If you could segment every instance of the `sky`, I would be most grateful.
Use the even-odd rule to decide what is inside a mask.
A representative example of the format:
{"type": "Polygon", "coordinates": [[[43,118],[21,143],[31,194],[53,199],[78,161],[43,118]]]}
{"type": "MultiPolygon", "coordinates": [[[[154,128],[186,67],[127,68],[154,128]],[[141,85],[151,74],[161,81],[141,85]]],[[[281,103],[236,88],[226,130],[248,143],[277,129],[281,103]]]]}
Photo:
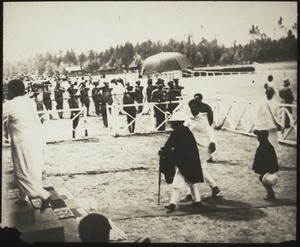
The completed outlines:
{"type": "Polygon", "coordinates": [[[269,37],[277,39],[282,35],[282,31],[275,30],[279,17],[283,17],[283,23],[289,29],[297,20],[297,2],[215,2],[211,1],[201,2],[192,1],[170,2],[155,1],[149,2],[100,2],[5,2],[3,10],[3,50],[4,60],[14,61],[30,57],[38,52],[43,53],[47,52],[56,53],[60,50],[64,51],[72,49],[77,53],[86,52],[92,49],[98,52],[129,42],[136,44],[147,40],[167,42],[172,38],[178,41],[186,40],[189,34],[193,34],[193,39],[197,44],[203,37],[209,41],[216,39],[227,47],[232,45],[234,40],[239,44],[243,45],[249,42],[250,37],[249,30],[252,24],[256,26],[269,37]]]}

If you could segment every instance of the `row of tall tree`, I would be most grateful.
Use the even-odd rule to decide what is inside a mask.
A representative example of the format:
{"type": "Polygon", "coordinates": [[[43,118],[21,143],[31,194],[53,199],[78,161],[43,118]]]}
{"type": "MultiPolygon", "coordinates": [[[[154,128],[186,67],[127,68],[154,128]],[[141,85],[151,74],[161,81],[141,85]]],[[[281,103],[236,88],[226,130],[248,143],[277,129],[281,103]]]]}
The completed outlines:
{"type": "Polygon", "coordinates": [[[184,41],[177,41],[171,38],[168,43],[154,42],[150,40],[134,45],[130,42],[99,52],[92,50],[85,53],[77,54],[71,49],[64,52],[61,51],[57,54],[52,54],[48,52],[45,54],[37,54],[29,59],[12,63],[4,61],[4,76],[15,76],[19,74],[34,73],[41,75],[45,74],[66,73],[65,68],[71,66],[79,66],[87,72],[92,73],[96,72],[100,69],[109,69],[113,68],[117,71],[127,70],[133,67],[141,67],[143,60],[152,55],[162,52],[179,52],[186,55],[190,60],[193,66],[198,67],[220,65],[242,64],[256,62],[267,62],[297,60],[297,39],[293,33],[297,28],[297,23],[290,29],[285,31],[283,36],[277,40],[269,38],[266,34],[260,32],[259,28],[253,25],[249,30],[250,39],[249,43],[243,46],[234,42],[230,48],[223,45],[219,45],[216,39],[209,41],[203,38],[197,45],[193,40],[192,35],[189,35],[188,40],[184,41]]]}

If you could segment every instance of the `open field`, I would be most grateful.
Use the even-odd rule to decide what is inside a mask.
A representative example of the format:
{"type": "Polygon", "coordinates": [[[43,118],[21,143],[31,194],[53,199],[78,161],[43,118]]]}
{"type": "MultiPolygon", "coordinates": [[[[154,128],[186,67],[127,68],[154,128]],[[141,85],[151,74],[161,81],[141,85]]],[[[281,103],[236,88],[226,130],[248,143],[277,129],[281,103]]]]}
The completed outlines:
{"type": "MultiPolygon", "coordinates": [[[[97,202],[98,212],[107,212],[108,216],[114,219],[114,212],[120,215],[125,214],[131,208],[139,208],[144,210],[154,206],[161,207],[162,215],[164,215],[163,205],[167,205],[171,191],[171,186],[162,181],[161,200],[161,205],[157,206],[158,157],[157,152],[167,139],[168,133],[151,135],[123,137],[115,138],[105,134],[98,139],[74,142],[70,141],[47,145],[47,161],[44,168],[48,180],[53,183],[55,187],[63,187],[67,189],[77,198],[91,197],[97,202]]],[[[206,213],[198,215],[175,216],[165,214],[166,217],[151,217],[145,218],[133,214],[131,219],[114,220],[116,225],[125,231],[128,236],[133,239],[141,235],[147,235],[155,242],[163,242],[250,243],[278,242],[296,239],[296,206],[277,206],[257,209],[206,213]]],[[[215,131],[218,145],[218,152],[215,157],[216,163],[209,165],[209,170],[217,180],[223,197],[240,203],[250,201],[259,203],[265,195],[264,189],[258,181],[258,176],[252,172],[251,167],[257,142],[255,138],[224,131],[215,131]]],[[[280,144],[279,153],[279,162],[281,167],[279,183],[275,187],[278,198],[296,200],[296,148],[280,144]]],[[[9,165],[11,161],[9,148],[5,147],[3,151],[3,165],[9,165]]],[[[207,185],[201,184],[199,186],[202,197],[207,197],[212,193],[207,185]]]]}
{"type": "MultiPolygon", "coordinates": [[[[297,209],[295,205],[286,205],[227,211],[211,212],[200,214],[177,216],[167,214],[163,208],[170,201],[171,187],[162,180],[161,195],[161,205],[157,206],[158,160],[158,151],[168,138],[169,133],[160,133],[149,135],[136,135],[114,138],[108,134],[108,129],[103,128],[102,120],[98,117],[89,117],[88,121],[89,137],[95,137],[86,140],[66,141],[48,144],[46,149],[47,157],[44,169],[46,177],[56,187],[63,187],[70,191],[76,198],[92,198],[97,202],[98,212],[103,212],[113,220],[117,226],[124,230],[131,240],[143,235],[149,236],[153,242],[228,243],[276,243],[296,239],[296,219],[297,209]],[[148,212],[148,217],[144,217],[139,213],[134,214],[134,209],[150,210],[154,209],[160,214],[151,216],[152,212],[148,212]],[[133,212],[130,218],[128,212],[133,212]]],[[[217,152],[215,156],[215,163],[209,165],[208,169],[217,181],[224,199],[242,204],[251,203],[260,205],[266,192],[251,169],[257,142],[255,138],[221,130],[215,131],[217,142],[217,152]]],[[[280,87],[283,76],[289,76],[292,82],[292,86],[296,99],[297,79],[297,73],[294,66],[282,69],[270,69],[262,68],[260,72],[250,75],[238,75],[209,78],[183,78],[179,81],[185,88],[187,95],[191,96],[197,92],[202,92],[205,99],[212,98],[254,100],[262,99],[264,95],[263,85],[268,75],[273,74],[275,82],[280,87]]],[[[278,155],[280,167],[278,184],[274,188],[278,198],[296,201],[297,195],[297,161],[296,157],[297,149],[293,146],[279,145],[278,155]]],[[[71,120],[61,120],[45,122],[62,127],[50,133],[54,140],[59,136],[69,139],[71,135],[71,120]]],[[[3,167],[11,166],[10,147],[2,146],[3,153],[2,157],[3,167]]],[[[207,184],[199,184],[200,192],[203,198],[209,197],[211,192],[207,184]]],[[[78,128],[83,131],[83,123],[81,119],[78,128]]],[[[135,75],[131,75],[133,84],[135,75]]],[[[69,113],[65,113],[66,119],[69,113]]]]}

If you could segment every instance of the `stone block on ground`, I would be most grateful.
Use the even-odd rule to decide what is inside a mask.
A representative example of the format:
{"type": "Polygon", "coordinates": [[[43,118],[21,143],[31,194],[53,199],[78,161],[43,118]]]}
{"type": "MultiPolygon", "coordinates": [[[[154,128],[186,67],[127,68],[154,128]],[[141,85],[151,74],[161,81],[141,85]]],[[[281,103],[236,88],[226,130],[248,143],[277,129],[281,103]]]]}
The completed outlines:
{"type": "Polygon", "coordinates": [[[35,224],[35,220],[34,209],[30,203],[28,201],[28,204],[24,206],[22,206],[15,204],[16,200],[8,200],[7,202],[9,219],[12,225],[13,226],[22,225],[35,224]]]}
{"type": "Polygon", "coordinates": [[[55,215],[60,219],[75,218],[74,214],[73,213],[68,207],[64,207],[62,208],[57,208],[53,210],[55,215]]]}
{"type": "Polygon", "coordinates": [[[65,241],[64,230],[64,228],[61,223],[57,220],[58,221],[42,222],[41,222],[37,224],[28,225],[24,225],[17,227],[20,232],[22,233],[20,237],[24,242],[34,243],[35,242],[60,242],[60,243],[65,241]]]}

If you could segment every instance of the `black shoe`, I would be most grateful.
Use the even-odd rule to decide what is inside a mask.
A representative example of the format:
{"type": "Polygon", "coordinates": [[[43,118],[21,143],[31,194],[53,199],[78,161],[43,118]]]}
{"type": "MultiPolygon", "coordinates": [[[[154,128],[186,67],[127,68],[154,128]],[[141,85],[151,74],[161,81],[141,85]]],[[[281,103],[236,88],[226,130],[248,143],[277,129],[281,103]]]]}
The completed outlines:
{"type": "Polygon", "coordinates": [[[179,201],[181,202],[187,202],[194,201],[192,195],[188,194],[189,195],[185,195],[187,196],[183,199],[179,201]]]}
{"type": "Polygon", "coordinates": [[[172,212],[174,211],[176,206],[174,206],[176,205],[172,203],[166,206],[163,207],[166,209],[167,209],[172,212]]]}
{"type": "Polygon", "coordinates": [[[221,190],[217,187],[219,186],[214,186],[216,187],[212,188],[212,197],[216,197],[217,195],[220,191],[221,190]]]}
{"type": "Polygon", "coordinates": [[[276,198],[275,194],[271,195],[267,195],[267,197],[263,198],[264,200],[268,201],[272,201],[276,199],[276,198]]]}
{"type": "Polygon", "coordinates": [[[194,202],[189,205],[186,206],[193,208],[198,208],[203,206],[202,203],[203,202],[194,202]]]}
{"type": "Polygon", "coordinates": [[[207,161],[207,163],[213,163],[214,161],[211,156],[207,161]]]}

